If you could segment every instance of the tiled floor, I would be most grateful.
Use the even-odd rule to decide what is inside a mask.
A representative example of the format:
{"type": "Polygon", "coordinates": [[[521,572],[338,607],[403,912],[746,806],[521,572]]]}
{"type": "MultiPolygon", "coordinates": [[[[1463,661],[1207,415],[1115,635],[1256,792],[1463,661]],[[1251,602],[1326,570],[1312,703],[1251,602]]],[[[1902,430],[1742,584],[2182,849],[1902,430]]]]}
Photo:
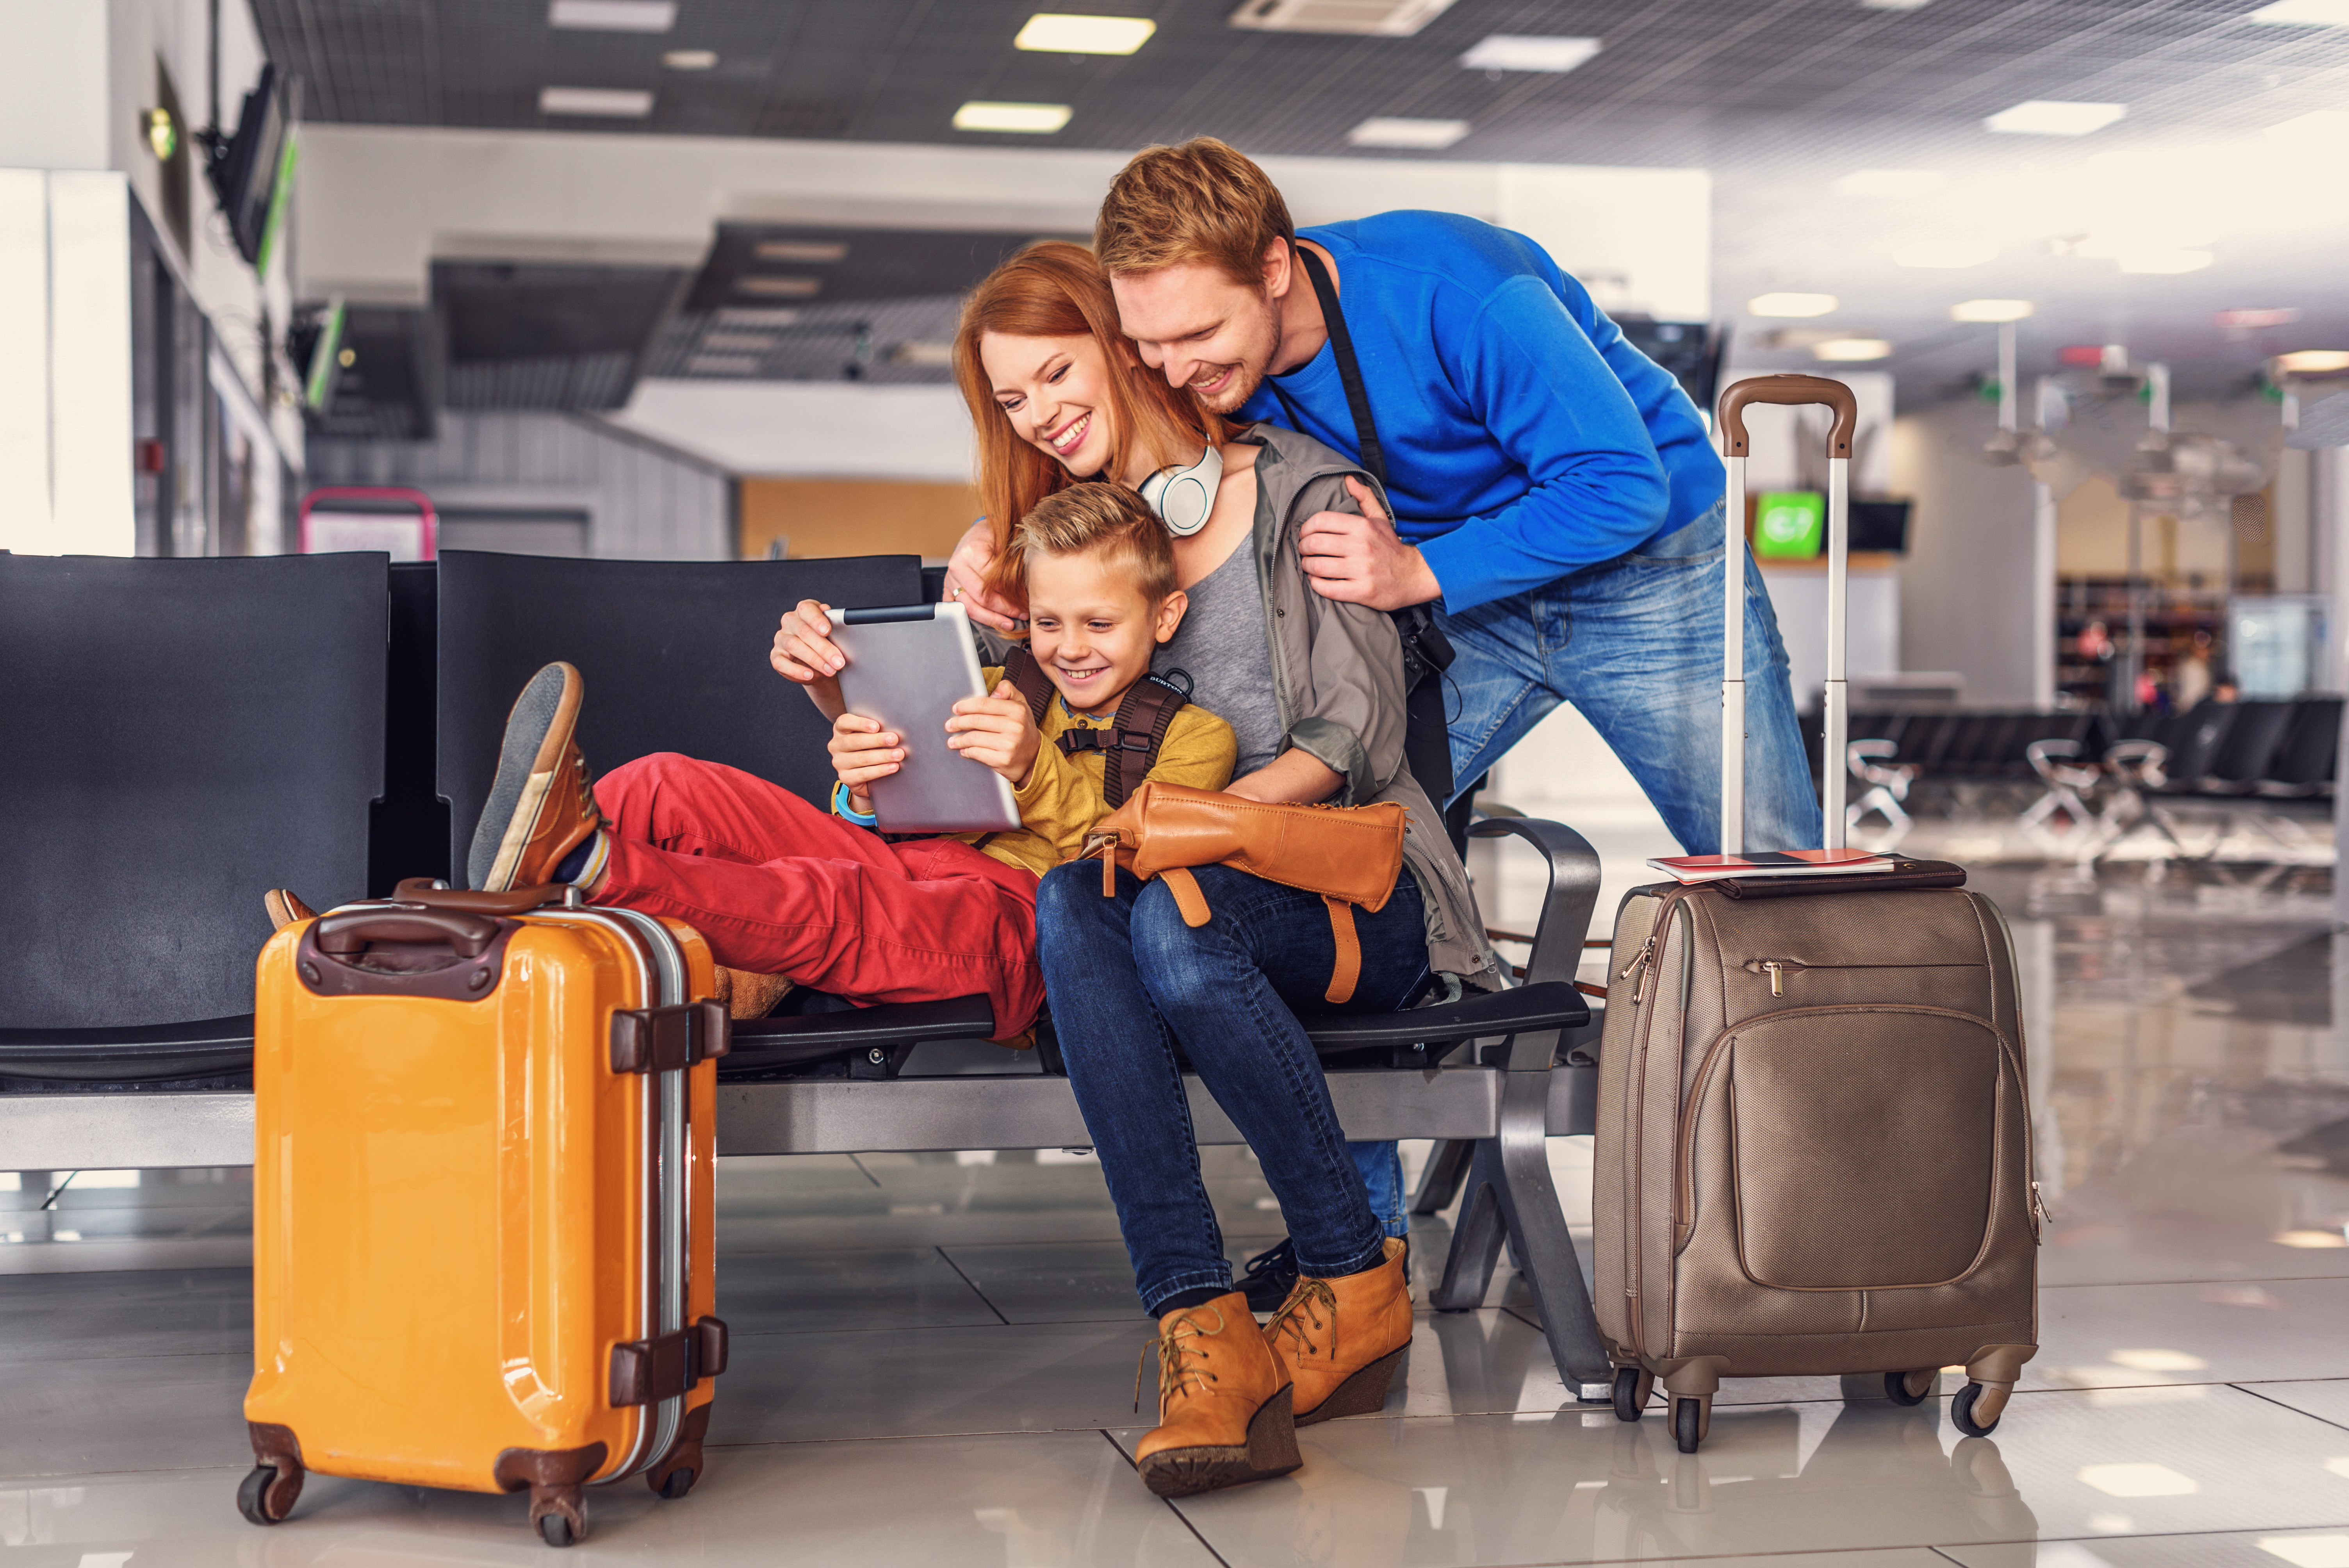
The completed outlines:
{"type": "MultiPolygon", "coordinates": [[[[1096,1168],[1058,1152],[726,1161],[721,1167],[721,1307],[738,1336],[715,1415],[711,1472],[688,1501],[662,1504],[634,1485],[597,1491],[581,1562],[1163,1568],[1671,1563],[1723,1568],[2349,1568],[2349,1051],[2333,1020],[2335,971],[2349,975],[2349,941],[2327,935],[2324,885],[2302,872],[2251,894],[2176,867],[2152,884],[2133,866],[2083,885],[2070,871],[1994,867],[1977,879],[2013,916],[2029,991],[2040,1161],[2059,1216],[2043,1256],[2043,1352],[1994,1436],[1961,1440],[1938,1397],[1913,1409],[1844,1396],[1833,1378],[1730,1383],[1704,1450],[1680,1456],[1657,1418],[1631,1426],[1566,1399],[1522,1292],[1504,1278],[1476,1313],[1423,1315],[1406,1379],[1383,1413],[1308,1429],[1305,1468],[1288,1479],[1171,1505],[1149,1496],[1131,1471],[1134,1357],[1146,1338],[1096,1168]]],[[[264,1532],[238,1519],[232,1495],[249,1461],[238,1408],[251,1354],[243,1172],[83,1175],[50,1200],[52,1172],[0,1181],[0,1568],[543,1563],[519,1501],[312,1477],[294,1521],[264,1532]]],[[[1281,1221],[1244,1150],[1212,1150],[1213,1185],[1236,1258],[1276,1238],[1281,1221]]],[[[1587,1147],[1556,1142],[1553,1161],[1568,1189],[1587,1179],[1587,1147]]],[[[1448,1235],[1440,1219],[1417,1233],[1423,1284],[1448,1235]]]]}

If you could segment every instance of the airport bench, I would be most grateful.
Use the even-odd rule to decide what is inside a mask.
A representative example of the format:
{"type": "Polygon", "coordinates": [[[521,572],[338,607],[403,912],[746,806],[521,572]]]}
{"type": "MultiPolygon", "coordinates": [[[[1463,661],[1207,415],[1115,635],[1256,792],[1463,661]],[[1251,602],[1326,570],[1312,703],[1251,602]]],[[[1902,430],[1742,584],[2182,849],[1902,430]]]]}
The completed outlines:
{"type": "MultiPolygon", "coordinates": [[[[388,892],[394,880],[461,866],[513,692],[547,659],[569,657],[587,678],[582,748],[605,765],[665,748],[730,762],[819,799],[830,784],[822,719],[764,666],[763,651],[781,610],[805,595],[844,605],[905,603],[926,595],[913,558],[735,563],[599,562],[450,552],[432,566],[388,568],[381,556],[93,563],[86,582],[60,564],[0,558],[0,606],[39,611],[9,617],[12,663],[61,672],[57,690],[0,696],[0,741],[19,757],[49,758],[77,721],[91,732],[69,768],[16,769],[6,799],[21,820],[57,820],[52,798],[87,787],[150,829],[120,855],[122,874],[80,888],[65,871],[107,831],[96,816],[24,851],[37,898],[11,902],[26,936],[53,918],[71,924],[80,941],[20,942],[1,957],[0,1142],[20,1170],[246,1164],[251,1159],[251,959],[267,933],[259,894],[280,883],[328,903],[388,892]],[[130,949],[156,958],[129,985],[20,985],[26,967],[130,949]],[[170,879],[186,845],[234,873],[150,903],[144,888],[170,879]],[[210,607],[191,631],[151,601],[193,598],[210,607]],[[156,689],[144,671],[176,659],[175,679],[156,689]],[[140,737],[167,734],[171,756],[146,756],[140,737]],[[207,568],[197,595],[181,568],[207,568]]],[[[1350,1136],[1443,1140],[1443,1180],[1469,1184],[1437,1305],[1467,1308],[1482,1300],[1504,1236],[1534,1293],[1562,1377],[1600,1398],[1609,1370],[1546,1161],[1547,1134],[1591,1131],[1597,1028],[1572,980],[1598,889],[1598,857],[1570,829],[1512,817],[1478,823],[1475,832],[1525,838],[1547,857],[1552,882],[1523,987],[1396,1015],[1307,1019],[1350,1136]]],[[[814,1013],[745,1023],[721,1086],[719,1149],[730,1154],[1075,1146],[1090,1140],[1047,1047],[997,1072],[924,1078],[915,1046],[994,1034],[983,1000],[814,1013]]],[[[1193,1080],[1194,1116],[1203,1142],[1237,1137],[1193,1080]]]]}

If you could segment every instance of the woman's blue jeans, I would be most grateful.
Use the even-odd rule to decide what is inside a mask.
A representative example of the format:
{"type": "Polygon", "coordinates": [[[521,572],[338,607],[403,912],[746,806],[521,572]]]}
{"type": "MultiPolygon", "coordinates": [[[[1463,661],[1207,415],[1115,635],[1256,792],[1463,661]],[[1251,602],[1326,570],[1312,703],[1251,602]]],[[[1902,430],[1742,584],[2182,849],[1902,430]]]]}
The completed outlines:
{"type": "Polygon", "coordinates": [[[1336,945],[1322,900],[1225,866],[1198,867],[1195,873],[1213,915],[1201,928],[1187,927],[1165,885],[1119,872],[1115,897],[1104,897],[1095,861],[1057,867],[1041,881],[1037,907],[1039,946],[1056,1035],[1116,1209],[1145,1311],[1186,1290],[1231,1288],[1223,1240],[1202,1176],[1180,1068],[1185,1059],[1252,1148],[1288,1223],[1301,1274],[1335,1278],[1377,1265],[1385,1238],[1330,1102],[1320,1063],[1297,1019],[1297,1012],[1389,1012],[1413,1000],[1429,975],[1421,895],[1408,869],[1380,912],[1353,912],[1363,956],[1354,997],[1336,1010],[1325,1001],[1336,945]]]}

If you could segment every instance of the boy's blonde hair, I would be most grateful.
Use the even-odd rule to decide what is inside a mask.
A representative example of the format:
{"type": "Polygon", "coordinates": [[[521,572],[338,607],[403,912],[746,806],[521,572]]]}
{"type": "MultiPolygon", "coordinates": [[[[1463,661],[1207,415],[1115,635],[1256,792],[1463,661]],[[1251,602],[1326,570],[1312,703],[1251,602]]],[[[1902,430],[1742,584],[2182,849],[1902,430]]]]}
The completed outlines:
{"type": "Polygon", "coordinates": [[[1019,562],[1023,587],[1027,570],[1036,558],[1099,552],[1112,568],[1132,578],[1149,604],[1161,604],[1175,589],[1175,570],[1170,537],[1157,516],[1134,490],[1117,484],[1086,480],[1044,497],[1022,518],[1011,542],[1019,562]]]}
{"type": "Polygon", "coordinates": [[[1146,273],[1185,263],[1208,263],[1245,287],[1261,287],[1265,254],[1276,241],[1294,242],[1294,227],[1281,194],[1261,168],[1228,144],[1209,136],[1177,144],[1149,147],[1135,156],[1114,179],[1097,215],[1094,249],[1100,266],[1111,275],[1146,273]]]}

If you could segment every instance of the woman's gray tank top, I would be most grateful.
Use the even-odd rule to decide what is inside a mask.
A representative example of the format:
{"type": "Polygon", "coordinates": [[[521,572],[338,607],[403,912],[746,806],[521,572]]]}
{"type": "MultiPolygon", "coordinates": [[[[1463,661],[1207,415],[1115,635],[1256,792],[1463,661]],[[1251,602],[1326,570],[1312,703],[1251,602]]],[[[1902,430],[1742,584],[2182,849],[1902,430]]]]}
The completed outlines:
{"type": "Polygon", "coordinates": [[[1253,773],[1274,760],[1283,739],[1262,598],[1249,540],[1244,537],[1225,562],[1187,591],[1188,607],[1174,638],[1154,653],[1154,673],[1179,669],[1190,676],[1192,701],[1231,724],[1238,742],[1235,778],[1253,773]]]}

